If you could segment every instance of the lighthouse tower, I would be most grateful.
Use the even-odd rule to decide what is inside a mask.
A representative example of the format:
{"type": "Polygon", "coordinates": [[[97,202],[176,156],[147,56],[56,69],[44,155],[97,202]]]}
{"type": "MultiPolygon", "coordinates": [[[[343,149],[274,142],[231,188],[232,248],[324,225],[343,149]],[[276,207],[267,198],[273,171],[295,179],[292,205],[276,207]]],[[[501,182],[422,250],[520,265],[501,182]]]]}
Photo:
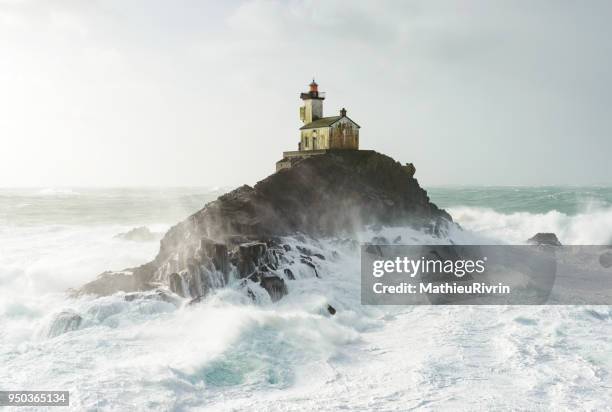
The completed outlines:
{"type": "Polygon", "coordinates": [[[303,100],[304,104],[300,109],[300,118],[303,123],[306,124],[310,123],[323,117],[323,101],[325,98],[325,92],[318,92],[318,85],[313,78],[313,80],[309,86],[309,91],[305,93],[300,93],[300,98],[303,100]]]}

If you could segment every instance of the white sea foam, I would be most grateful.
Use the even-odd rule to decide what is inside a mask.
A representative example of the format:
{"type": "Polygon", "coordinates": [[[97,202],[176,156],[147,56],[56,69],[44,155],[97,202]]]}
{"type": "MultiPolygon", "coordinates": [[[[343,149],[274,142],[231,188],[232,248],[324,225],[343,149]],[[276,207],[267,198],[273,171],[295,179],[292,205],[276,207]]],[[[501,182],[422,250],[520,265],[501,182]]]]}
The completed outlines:
{"type": "Polygon", "coordinates": [[[500,213],[488,208],[464,207],[453,207],[448,210],[456,221],[460,223],[463,227],[477,234],[503,240],[508,243],[523,244],[528,239],[538,232],[555,232],[562,243],[570,245],[604,245],[612,243],[612,208],[589,204],[579,214],[569,215],[553,210],[543,213],[518,212],[507,214],[500,213]]]}
{"type": "MultiPolygon", "coordinates": [[[[364,233],[356,243],[308,239],[304,245],[329,257],[320,263],[320,279],[299,264],[293,268],[297,279],[288,283],[289,295],[273,304],[263,290],[256,305],[234,284],[209,296],[200,305],[178,307],[158,300],[125,301],[123,294],[97,299],[90,298],[68,299],[62,291],[80,285],[106,269],[130,267],[150,260],[158,250],[157,242],[123,242],[112,237],[134,225],[5,227],[0,233],[0,365],[0,387],[14,389],[70,389],[72,409],[128,410],[134,408],[167,410],[214,409],[339,409],[350,407],[365,409],[463,409],[476,406],[481,409],[603,409],[611,403],[612,341],[609,332],[612,322],[610,307],[374,307],[360,305],[359,244],[377,236],[406,244],[443,243],[521,242],[538,231],[555,231],[564,243],[600,243],[605,234],[599,227],[609,223],[609,211],[599,210],[571,217],[557,213],[505,215],[484,209],[454,208],[451,212],[467,231],[452,231],[449,239],[438,239],[404,227],[364,233]],[[49,338],[49,329],[56,314],[69,310],[83,318],[78,329],[49,338]],[[334,317],[327,312],[327,304],[338,310],[334,317]]],[[[296,239],[286,240],[294,248],[301,243],[296,239]]]]}

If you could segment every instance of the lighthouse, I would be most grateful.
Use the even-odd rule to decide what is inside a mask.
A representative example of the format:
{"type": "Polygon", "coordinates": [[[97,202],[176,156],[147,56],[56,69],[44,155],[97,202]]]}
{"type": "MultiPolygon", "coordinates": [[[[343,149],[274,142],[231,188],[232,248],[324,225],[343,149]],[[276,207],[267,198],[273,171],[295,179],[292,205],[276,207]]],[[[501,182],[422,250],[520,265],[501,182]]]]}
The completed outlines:
{"type": "Polygon", "coordinates": [[[337,116],[323,117],[323,103],[326,93],[319,91],[319,86],[313,79],[307,92],[300,93],[302,105],[299,110],[301,120],[303,124],[300,128],[300,138],[297,151],[283,152],[283,159],[276,163],[277,170],[290,167],[297,162],[307,157],[326,153],[331,150],[359,150],[359,125],[347,116],[347,111],[344,107],[339,111],[337,116]]]}
{"type": "Polygon", "coordinates": [[[309,91],[299,95],[303,102],[303,106],[300,109],[300,120],[305,124],[310,123],[323,117],[323,101],[325,98],[325,92],[318,92],[318,85],[313,78],[313,80],[309,85],[309,91]]]}

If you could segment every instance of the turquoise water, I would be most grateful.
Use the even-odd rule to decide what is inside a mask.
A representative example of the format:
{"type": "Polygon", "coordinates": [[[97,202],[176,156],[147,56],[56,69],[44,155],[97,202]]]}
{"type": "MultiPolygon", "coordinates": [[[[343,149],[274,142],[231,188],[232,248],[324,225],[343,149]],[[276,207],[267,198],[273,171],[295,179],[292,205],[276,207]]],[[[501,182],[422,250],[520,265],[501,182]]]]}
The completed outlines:
{"type": "Polygon", "coordinates": [[[137,225],[158,223],[171,224],[177,223],[219,196],[232,189],[226,188],[213,188],[198,187],[194,188],[81,188],[59,189],[0,189],[0,226],[6,224],[15,226],[66,225],[95,225],[114,224],[137,225]]]}
{"type": "MultiPolygon", "coordinates": [[[[232,188],[124,188],[18,189],[0,189],[0,225],[39,225],[58,224],[62,225],[117,224],[135,225],[159,223],[175,224],[232,188]]],[[[612,207],[612,187],[463,187],[436,187],[426,188],[432,201],[442,208],[468,207],[489,209],[504,214],[519,212],[539,214],[555,211],[571,216],[594,208],[603,209],[612,207]]]]}
{"type": "Polygon", "coordinates": [[[451,208],[460,206],[471,207],[488,208],[500,213],[505,213],[527,212],[535,214],[547,213],[554,210],[567,215],[575,215],[591,208],[607,208],[612,206],[612,187],[481,187],[464,186],[460,187],[438,187],[426,188],[432,201],[442,208],[451,208]]]}

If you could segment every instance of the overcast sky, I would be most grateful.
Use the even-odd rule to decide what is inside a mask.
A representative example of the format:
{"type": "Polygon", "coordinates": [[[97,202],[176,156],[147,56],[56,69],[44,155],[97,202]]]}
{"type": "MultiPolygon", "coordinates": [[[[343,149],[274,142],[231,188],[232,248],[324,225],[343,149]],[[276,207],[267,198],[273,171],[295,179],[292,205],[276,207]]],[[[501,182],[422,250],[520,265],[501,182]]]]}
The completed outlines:
{"type": "Polygon", "coordinates": [[[230,186],[258,181],[273,172],[283,150],[295,150],[298,140],[300,94],[314,76],[327,97],[323,113],[334,116],[342,106],[361,127],[361,148],[374,149],[416,166],[418,178],[423,185],[465,184],[472,185],[612,184],[612,2],[608,1],[333,1],[155,1],[143,0],[91,1],[0,0],[0,186],[230,186]]]}

